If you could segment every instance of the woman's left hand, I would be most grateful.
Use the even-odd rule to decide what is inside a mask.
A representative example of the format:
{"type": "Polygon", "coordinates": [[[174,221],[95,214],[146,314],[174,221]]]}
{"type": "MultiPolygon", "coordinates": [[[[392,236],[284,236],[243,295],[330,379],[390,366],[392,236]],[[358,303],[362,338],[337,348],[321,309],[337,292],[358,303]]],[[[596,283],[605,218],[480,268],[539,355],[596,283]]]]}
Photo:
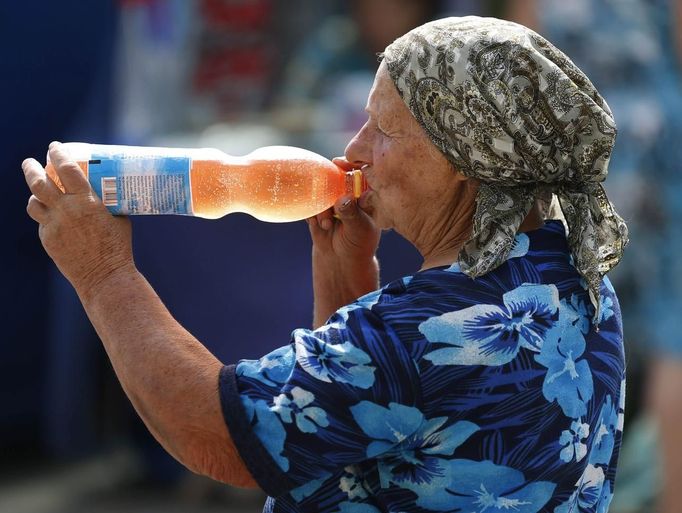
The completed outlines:
{"type": "Polygon", "coordinates": [[[62,273],[80,294],[87,293],[121,268],[134,268],[130,221],[125,217],[113,217],[91,187],[85,175],[76,162],[72,160],[59,142],[50,144],[49,159],[64,189],[63,193],[38,162],[31,158],[25,160],[22,165],[26,181],[32,193],[27,206],[28,215],[39,224],[39,236],[44,248],[62,273]]]}

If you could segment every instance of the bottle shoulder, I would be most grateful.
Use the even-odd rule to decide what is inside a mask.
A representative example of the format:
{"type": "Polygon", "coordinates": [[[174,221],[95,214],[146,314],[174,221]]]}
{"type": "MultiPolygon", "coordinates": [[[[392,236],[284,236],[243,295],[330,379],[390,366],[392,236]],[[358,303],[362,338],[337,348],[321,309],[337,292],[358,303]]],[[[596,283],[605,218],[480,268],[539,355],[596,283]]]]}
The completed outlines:
{"type": "Polygon", "coordinates": [[[261,147],[253,151],[246,156],[248,158],[262,160],[297,160],[314,161],[327,164],[332,164],[330,160],[312,151],[298,147],[282,145],[273,145],[261,147]]]}
{"type": "Polygon", "coordinates": [[[212,160],[223,161],[233,157],[215,148],[180,148],[100,144],[81,142],[63,142],[63,147],[73,159],[80,162],[98,158],[107,159],[164,158],[162,157],[190,158],[194,160],[212,160]]]}

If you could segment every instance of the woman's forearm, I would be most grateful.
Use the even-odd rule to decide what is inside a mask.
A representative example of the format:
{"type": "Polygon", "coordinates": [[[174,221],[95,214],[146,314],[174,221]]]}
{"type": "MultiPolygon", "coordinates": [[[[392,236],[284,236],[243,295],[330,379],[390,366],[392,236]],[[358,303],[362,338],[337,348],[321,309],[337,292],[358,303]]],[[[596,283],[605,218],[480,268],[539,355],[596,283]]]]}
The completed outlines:
{"type": "Polygon", "coordinates": [[[218,391],[218,377],[222,364],[172,317],[148,282],[134,267],[130,266],[105,279],[92,289],[80,290],[76,287],[87,314],[101,339],[123,388],[141,417],[157,440],[175,457],[192,470],[232,484],[246,486],[254,484],[238,456],[223,420],[218,391]]]}
{"type": "Polygon", "coordinates": [[[379,284],[379,264],[375,256],[370,262],[362,265],[358,264],[348,268],[330,266],[328,261],[323,261],[322,257],[317,257],[314,251],[313,256],[313,279],[314,301],[313,328],[316,328],[323,325],[330,316],[341,307],[353,301],[359,297],[378,288],[379,284]]]}

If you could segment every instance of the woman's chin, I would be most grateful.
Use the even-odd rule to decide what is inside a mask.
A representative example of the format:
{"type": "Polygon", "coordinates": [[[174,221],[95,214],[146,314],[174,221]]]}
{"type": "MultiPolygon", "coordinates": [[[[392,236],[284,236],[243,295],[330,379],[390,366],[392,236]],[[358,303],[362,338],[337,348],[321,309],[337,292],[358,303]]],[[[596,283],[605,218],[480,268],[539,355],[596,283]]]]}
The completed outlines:
{"type": "Polygon", "coordinates": [[[373,191],[369,190],[362,193],[362,194],[358,199],[358,206],[376,222],[376,216],[377,210],[375,207],[375,203],[373,200],[373,191]]]}

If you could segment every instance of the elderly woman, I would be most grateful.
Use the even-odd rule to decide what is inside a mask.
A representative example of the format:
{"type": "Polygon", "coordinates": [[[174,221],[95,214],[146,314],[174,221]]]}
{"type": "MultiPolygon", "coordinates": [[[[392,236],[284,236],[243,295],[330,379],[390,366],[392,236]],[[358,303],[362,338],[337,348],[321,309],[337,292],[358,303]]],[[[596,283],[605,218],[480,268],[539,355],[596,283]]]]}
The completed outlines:
{"type": "Polygon", "coordinates": [[[616,129],[607,105],[580,70],[546,40],[522,26],[498,20],[469,17],[439,20],[419,27],[392,43],[385,51],[367,105],[368,121],[347,147],[341,167],[363,167],[370,189],[357,202],[342,197],[332,210],[309,220],[312,240],[316,330],[296,329],[289,344],[259,359],[225,367],[173,319],[133,263],[129,221],[110,216],[77,167],[55,142],[49,152],[67,193],[61,194],[35,160],[25,160],[24,169],[32,193],[28,207],[47,251],[77,291],[106,348],[123,387],[150,430],[166,449],[192,470],[238,486],[259,486],[269,494],[266,511],[356,512],[399,511],[533,512],[606,511],[611,498],[623,418],[624,374],[621,321],[616,296],[604,274],[619,261],[628,233],[602,189],[616,129]],[[381,229],[396,229],[424,255],[420,271],[378,289],[378,267],[374,256],[381,229]],[[547,205],[553,199],[563,221],[548,220],[547,205]]]}

